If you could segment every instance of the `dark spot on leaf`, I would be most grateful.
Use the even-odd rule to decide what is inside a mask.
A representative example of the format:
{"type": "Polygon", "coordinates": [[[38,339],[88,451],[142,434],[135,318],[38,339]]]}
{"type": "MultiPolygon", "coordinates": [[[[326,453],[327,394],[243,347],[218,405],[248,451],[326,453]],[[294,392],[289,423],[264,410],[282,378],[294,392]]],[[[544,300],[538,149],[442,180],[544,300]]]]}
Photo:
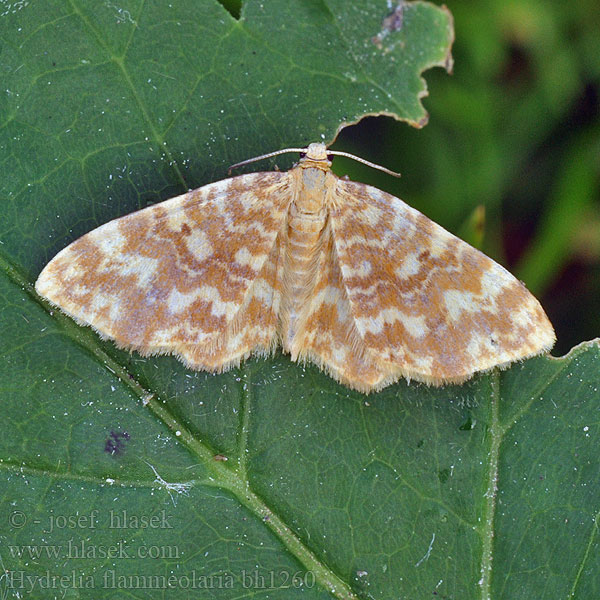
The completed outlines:
{"type": "Polygon", "coordinates": [[[438,477],[441,483],[445,483],[448,479],[450,475],[450,469],[446,468],[441,470],[438,473],[438,477]]]}
{"type": "Polygon", "coordinates": [[[459,430],[464,431],[471,431],[474,427],[476,422],[472,420],[470,414],[465,421],[459,426],[459,430]]]}
{"type": "Polygon", "coordinates": [[[403,26],[405,5],[404,0],[400,0],[394,10],[383,19],[381,31],[375,36],[371,40],[378,48],[382,49],[382,41],[393,32],[401,30],[403,26]]]}
{"type": "Polygon", "coordinates": [[[120,432],[111,431],[109,436],[105,442],[105,446],[104,451],[112,455],[119,455],[124,451],[125,447],[125,442],[130,439],[130,435],[126,431],[120,432]]]}

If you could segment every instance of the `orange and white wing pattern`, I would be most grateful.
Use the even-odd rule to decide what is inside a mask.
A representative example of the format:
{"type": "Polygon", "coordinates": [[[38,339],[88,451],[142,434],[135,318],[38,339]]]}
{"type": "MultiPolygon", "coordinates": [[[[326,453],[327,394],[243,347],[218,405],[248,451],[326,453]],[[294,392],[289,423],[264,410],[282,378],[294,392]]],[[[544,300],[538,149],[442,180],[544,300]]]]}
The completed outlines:
{"type": "Polygon", "coordinates": [[[555,341],[554,331],[540,304],[526,288],[505,269],[395,197],[365,184],[338,179],[330,214],[336,256],[339,261],[343,287],[349,301],[350,311],[360,339],[385,375],[376,387],[382,387],[401,376],[437,385],[466,380],[475,373],[535,355],[550,349],[555,341]]]}
{"type": "Polygon", "coordinates": [[[103,336],[114,339],[118,346],[137,350],[144,355],[174,353],[193,369],[224,370],[254,351],[269,353],[275,345],[280,292],[277,288],[277,266],[280,252],[278,236],[284,224],[292,194],[289,173],[270,172],[243,175],[206,186],[107,223],[85,235],[61,251],[43,270],[36,283],[37,292],[82,324],[90,325],[103,336]]]}
{"type": "Polygon", "coordinates": [[[103,225],[66,247],[43,269],[36,284],[36,291],[82,324],[89,325],[120,346],[147,354],[173,353],[191,368],[223,372],[251,354],[270,354],[279,342],[293,359],[310,359],[343,384],[365,392],[380,389],[402,377],[438,385],[466,380],[474,374],[550,350],[556,336],[538,301],[505,269],[396,198],[368,185],[338,179],[332,174],[325,144],[311,144],[292,171],[244,175],[209,185],[103,225]]]}
{"type": "Polygon", "coordinates": [[[344,384],[364,392],[368,392],[382,387],[392,382],[388,368],[376,355],[369,352],[358,332],[344,284],[330,225],[328,225],[325,231],[315,276],[313,292],[305,308],[303,319],[303,327],[299,333],[298,352],[299,359],[307,359],[316,364],[334,378],[344,384]]]}

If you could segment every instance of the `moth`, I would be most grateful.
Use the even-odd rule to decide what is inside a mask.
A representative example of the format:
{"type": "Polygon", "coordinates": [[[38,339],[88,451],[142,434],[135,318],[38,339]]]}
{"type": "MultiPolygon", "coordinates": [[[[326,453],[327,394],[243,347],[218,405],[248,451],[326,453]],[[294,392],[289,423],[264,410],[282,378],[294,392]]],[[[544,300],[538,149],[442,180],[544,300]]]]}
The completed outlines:
{"type": "Polygon", "coordinates": [[[270,356],[280,345],[293,361],[313,362],[339,382],[363,392],[378,390],[402,378],[438,385],[463,382],[478,373],[548,351],[556,341],[553,329],[539,302],[507,270],[397,198],[371,186],[337,177],[331,171],[330,151],[320,142],[303,149],[299,163],[288,171],[245,174],[216,182],[106,223],[67,246],[44,268],[35,285],[38,293],[81,324],[93,327],[102,337],[143,355],[173,354],[191,369],[222,373],[252,355],[270,356]]]}

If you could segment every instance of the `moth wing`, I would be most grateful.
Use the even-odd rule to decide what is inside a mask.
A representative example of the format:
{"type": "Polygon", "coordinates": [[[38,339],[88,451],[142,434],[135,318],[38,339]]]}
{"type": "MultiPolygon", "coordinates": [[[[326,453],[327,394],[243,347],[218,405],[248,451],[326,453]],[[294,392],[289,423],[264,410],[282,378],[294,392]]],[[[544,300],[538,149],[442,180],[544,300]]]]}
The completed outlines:
{"type": "Polygon", "coordinates": [[[331,219],[336,253],[340,263],[342,280],[357,331],[371,354],[376,356],[382,368],[406,377],[435,384],[464,381],[476,372],[507,364],[550,350],[555,340],[554,331],[540,304],[524,286],[504,268],[395,197],[365,184],[339,180],[332,200],[331,219]]]}
{"type": "Polygon", "coordinates": [[[342,277],[340,265],[335,249],[331,226],[329,224],[324,232],[319,254],[313,267],[316,277],[313,293],[308,299],[301,318],[302,326],[297,338],[296,347],[290,348],[292,354],[315,363],[338,381],[365,393],[382,387],[399,377],[390,377],[389,368],[367,349],[358,332],[342,277]]]}
{"type": "Polygon", "coordinates": [[[43,270],[36,283],[37,292],[81,324],[90,325],[104,337],[112,338],[121,347],[138,350],[143,354],[174,353],[191,367],[219,370],[237,362],[257,346],[268,350],[274,343],[278,297],[276,270],[271,261],[276,260],[279,245],[277,241],[292,194],[289,174],[273,172],[248,174],[214,183],[109,222],[83,236],[61,251],[43,270]],[[242,316],[252,311],[252,328],[241,335],[242,316]]]}

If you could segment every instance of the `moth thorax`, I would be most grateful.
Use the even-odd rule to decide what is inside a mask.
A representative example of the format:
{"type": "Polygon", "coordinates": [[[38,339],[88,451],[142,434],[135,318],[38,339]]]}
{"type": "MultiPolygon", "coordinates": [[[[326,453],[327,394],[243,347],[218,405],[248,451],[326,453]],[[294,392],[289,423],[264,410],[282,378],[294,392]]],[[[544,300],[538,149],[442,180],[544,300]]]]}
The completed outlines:
{"type": "Polygon", "coordinates": [[[321,213],[325,207],[327,192],[333,182],[329,178],[335,177],[329,172],[324,171],[318,168],[307,168],[299,170],[299,176],[296,182],[296,191],[293,202],[297,207],[299,212],[309,215],[321,213]]]}

